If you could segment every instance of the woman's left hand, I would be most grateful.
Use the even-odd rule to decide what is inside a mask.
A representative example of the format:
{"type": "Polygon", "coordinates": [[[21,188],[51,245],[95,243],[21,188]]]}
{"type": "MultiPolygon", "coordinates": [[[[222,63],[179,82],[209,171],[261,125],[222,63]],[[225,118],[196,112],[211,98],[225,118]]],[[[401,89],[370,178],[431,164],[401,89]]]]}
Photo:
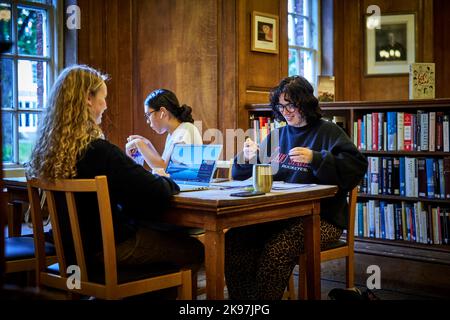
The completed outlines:
{"type": "Polygon", "coordinates": [[[306,163],[308,164],[312,162],[313,158],[313,151],[307,148],[299,147],[298,147],[291,149],[289,152],[290,159],[293,161],[302,163],[306,163]]]}

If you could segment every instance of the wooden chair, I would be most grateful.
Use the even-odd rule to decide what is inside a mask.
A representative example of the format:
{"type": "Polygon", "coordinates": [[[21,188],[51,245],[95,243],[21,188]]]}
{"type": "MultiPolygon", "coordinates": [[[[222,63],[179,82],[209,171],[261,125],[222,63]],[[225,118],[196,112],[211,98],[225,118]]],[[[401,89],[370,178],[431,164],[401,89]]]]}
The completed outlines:
{"type": "Polygon", "coordinates": [[[178,298],[183,299],[191,299],[191,270],[177,270],[173,271],[161,270],[156,274],[152,269],[149,275],[142,275],[143,270],[138,274],[130,274],[130,270],[121,270],[117,268],[115,242],[110,201],[107,180],[106,176],[99,176],[94,179],[88,179],[58,180],[52,183],[35,179],[27,181],[32,214],[35,244],[37,256],[36,281],[39,287],[45,286],[60,289],[71,293],[96,297],[102,299],[118,299],[172,287],[178,287],[178,298]],[[91,277],[92,271],[88,273],[75,200],[75,193],[90,192],[97,194],[103,248],[104,270],[97,280],[97,276],[91,277]],[[62,196],[58,200],[65,200],[67,206],[68,216],[70,223],[71,237],[74,246],[76,263],[80,270],[81,276],[80,289],[69,289],[67,284],[73,274],[66,272],[68,265],[62,240],[63,232],[59,219],[61,213],[56,201],[58,196],[62,196]],[[46,192],[58,262],[56,273],[54,266],[47,268],[45,262],[44,237],[42,219],[42,213],[39,203],[38,188],[46,192]]]}
{"type": "MultiPolygon", "coordinates": [[[[354,239],[355,217],[357,194],[357,186],[349,192],[349,200],[348,204],[349,212],[348,230],[346,232],[346,237],[345,241],[340,240],[333,244],[322,250],[320,256],[321,262],[344,258],[346,259],[346,285],[348,289],[354,287],[354,239]]],[[[307,282],[305,266],[306,266],[306,254],[301,254],[299,260],[298,297],[303,300],[307,298],[307,282]]],[[[292,273],[288,286],[289,297],[294,300],[295,298],[294,278],[292,273]]]]}

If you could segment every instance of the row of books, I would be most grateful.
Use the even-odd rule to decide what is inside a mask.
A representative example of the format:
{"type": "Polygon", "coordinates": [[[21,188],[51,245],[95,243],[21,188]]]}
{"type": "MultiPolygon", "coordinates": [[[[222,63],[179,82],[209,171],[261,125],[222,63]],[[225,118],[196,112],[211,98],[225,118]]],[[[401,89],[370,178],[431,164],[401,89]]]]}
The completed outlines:
{"type": "Polygon", "coordinates": [[[417,114],[404,112],[386,112],[388,113],[376,112],[365,115],[353,123],[354,127],[354,143],[360,150],[377,151],[437,151],[450,152],[450,129],[449,124],[450,114],[442,112],[427,112],[418,110],[417,114]]]}
{"type": "Polygon", "coordinates": [[[267,117],[255,117],[253,114],[250,119],[251,123],[251,127],[253,130],[253,137],[250,137],[258,144],[260,144],[268,135],[271,131],[277,128],[279,128],[287,124],[283,123],[285,122],[281,122],[271,119],[273,118],[267,117]]]}
{"type": "Polygon", "coordinates": [[[368,157],[368,170],[360,187],[360,192],[372,195],[395,195],[415,198],[419,197],[431,199],[450,199],[450,157],[438,158],[425,158],[421,157],[417,158],[405,157],[368,157]]]}
{"type": "Polygon", "coordinates": [[[355,236],[362,237],[392,240],[403,240],[426,244],[450,244],[450,208],[430,205],[425,205],[421,202],[411,203],[406,202],[396,203],[390,203],[385,201],[373,200],[366,202],[357,202],[355,221],[355,236]]]}

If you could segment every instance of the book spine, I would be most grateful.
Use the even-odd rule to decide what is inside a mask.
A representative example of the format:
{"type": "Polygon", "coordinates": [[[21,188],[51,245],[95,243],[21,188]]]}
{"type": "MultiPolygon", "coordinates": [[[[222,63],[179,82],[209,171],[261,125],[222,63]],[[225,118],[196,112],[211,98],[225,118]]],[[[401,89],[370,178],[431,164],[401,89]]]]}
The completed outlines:
{"type": "Polygon", "coordinates": [[[435,151],[435,147],[436,129],[436,112],[429,112],[429,150],[430,152],[434,152],[435,151]]]}
{"type": "Polygon", "coordinates": [[[387,130],[388,138],[387,136],[388,144],[388,151],[397,151],[397,116],[396,112],[388,112],[387,115],[387,130]]]}
{"type": "Polygon", "coordinates": [[[404,149],[404,113],[402,112],[398,112],[397,115],[397,150],[399,151],[403,151],[404,149]]]}
{"type": "Polygon", "coordinates": [[[374,112],[376,113],[372,113],[372,150],[377,151],[378,149],[378,137],[379,139],[378,128],[379,124],[378,117],[378,113],[374,112]]]}
{"type": "Polygon", "coordinates": [[[424,197],[424,199],[427,195],[427,178],[426,163],[426,159],[424,158],[419,158],[417,159],[418,167],[418,182],[419,186],[418,193],[419,197],[424,197]]]}
{"type": "Polygon", "coordinates": [[[413,116],[409,113],[404,113],[404,150],[407,151],[412,151],[412,120],[411,116],[413,116]]]}
{"type": "Polygon", "coordinates": [[[443,151],[443,113],[441,112],[437,112],[436,115],[436,151],[440,152],[443,151]]]}
{"type": "Polygon", "coordinates": [[[450,152],[450,134],[449,129],[450,125],[449,124],[449,120],[450,116],[448,115],[444,115],[443,118],[443,151],[446,152],[450,152]]]}
{"type": "Polygon", "coordinates": [[[421,128],[420,143],[420,151],[428,151],[429,145],[429,140],[428,142],[429,134],[429,127],[428,129],[429,124],[428,117],[428,113],[426,112],[422,112],[421,115],[420,124],[421,128]]]}

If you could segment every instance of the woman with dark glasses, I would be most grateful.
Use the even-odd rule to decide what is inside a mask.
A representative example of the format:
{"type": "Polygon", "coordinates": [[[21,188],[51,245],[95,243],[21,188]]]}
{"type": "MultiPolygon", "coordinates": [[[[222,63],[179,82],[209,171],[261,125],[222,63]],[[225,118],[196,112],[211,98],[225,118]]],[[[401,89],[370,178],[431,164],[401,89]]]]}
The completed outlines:
{"type": "MultiPolygon", "coordinates": [[[[270,134],[259,146],[249,139],[245,143],[243,151],[236,157],[232,173],[235,180],[244,180],[251,177],[253,163],[271,163],[275,169],[273,180],[294,183],[337,185],[339,189],[335,197],[321,200],[321,247],[337,241],[348,224],[347,193],[355,187],[363,177],[367,168],[367,161],[342,129],[334,123],[321,119],[321,111],[313,88],[307,80],[300,76],[284,78],[271,92],[270,101],[275,118],[286,121],[287,125],[270,134]],[[273,134],[279,139],[272,139],[273,134]]],[[[303,221],[300,217],[276,222],[266,223],[252,226],[230,229],[226,234],[225,270],[227,286],[231,299],[255,299],[260,300],[281,299],[292,271],[298,260],[300,253],[304,251],[303,221]]]]}

